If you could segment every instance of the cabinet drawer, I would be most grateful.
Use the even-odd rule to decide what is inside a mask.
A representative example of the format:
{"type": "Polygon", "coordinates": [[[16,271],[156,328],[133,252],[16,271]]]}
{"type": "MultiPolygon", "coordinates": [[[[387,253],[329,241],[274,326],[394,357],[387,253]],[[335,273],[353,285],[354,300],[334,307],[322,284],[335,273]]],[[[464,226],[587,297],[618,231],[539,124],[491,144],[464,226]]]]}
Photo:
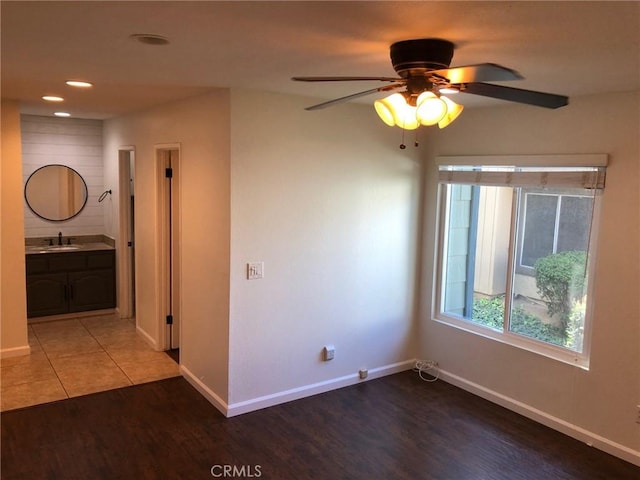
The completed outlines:
{"type": "Polygon", "coordinates": [[[86,265],[88,269],[96,269],[113,268],[115,264],[115,256],[113,251],[106,251],[104,252],[93,252],[87,254],[87,265],[86,265]]]}
{"type": "Polygon", "coordinates": [[[84,270],[86,267],[86,255],[83,253],[65,253],[61,254],[54,254],[49,256],[49,272],[57,272],[79,270],[84,270]]]}
{"type": "Polygon", "coordinates": [[[26,255],[26,275],[41,273],[45,273],[49,271],[49,266],[48,260],[46,256],[38,255],[26,255]]]}

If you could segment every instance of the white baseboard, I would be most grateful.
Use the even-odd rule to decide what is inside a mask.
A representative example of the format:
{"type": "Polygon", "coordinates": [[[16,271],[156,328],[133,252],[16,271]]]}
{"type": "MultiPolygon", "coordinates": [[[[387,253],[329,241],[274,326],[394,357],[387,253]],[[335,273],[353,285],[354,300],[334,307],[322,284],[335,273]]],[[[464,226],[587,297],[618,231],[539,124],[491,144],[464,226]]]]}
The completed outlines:
{"type": "Polygon", "coordinates": [[[30,345],[25,345],[27,346],[22,346],[18,347],[8,348],[0,350],[0,358],[7,358],[21,356],[30,355],[30,345]]]}
{"type": "Polygon", "coordinates": [[[137,325],[136,326],[136,330],[139,335],[155,350],[157,351],[161,351],[164,349],[159,348],[156,342],[153,338],[137,325]]]}
{"type": "Polygon", "coordinates": [[[535,408],[531,406],[448,372],[441,370],[439,378],[444,381],[506,408],[562,433],[596,448],[640,467],[640,452],[620,444],[535,408]]]}
{"type": "Polygon", "coordinates": [[[187,381],[216,408],[224,415],[228,417],[228,407],[227,403],[208,387],[187,368],[180,364],[180,372],[187,381]]]}
{"type": "Polygon", "coordinates": [[[181,364],[180,371],[184,378],[216,408],[227,417],[231,417],[284,403],[352,385],[361,382],[381,377],[413,368],[416,360],[409,360],[369,370],[367,380],[361,380],[358,373],[303,386],[229,405],[190,371],[190,370],[181,364]]]}
{"type": "Polygon", "coordinates": [[[361,380],[358,373],[356,373],[283,391],[228,405],[226,416],[230,417],[269,407],[318,394],[352,385],[358,383],[396,373],[413,368],[416,360],[409,360],[368,370],[368,376],[366,380],[361,380]]]}

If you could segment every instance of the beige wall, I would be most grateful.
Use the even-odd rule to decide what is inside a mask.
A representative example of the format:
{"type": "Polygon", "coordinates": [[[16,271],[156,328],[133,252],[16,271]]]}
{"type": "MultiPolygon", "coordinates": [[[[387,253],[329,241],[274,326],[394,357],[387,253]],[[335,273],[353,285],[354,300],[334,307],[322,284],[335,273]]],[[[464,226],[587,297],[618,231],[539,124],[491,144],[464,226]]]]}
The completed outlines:
{"type": "MultiPolygon", "coordinates": [[[[639,94],[610,94],[605,101],[598,97],[573,98],[570,107],[555,111],[519,106],[467,110],[451,127],[428,135],[420,150],[398,151],[399,130],[382,127],[366,105],[346,105],[320,112],[303,111],[310,99],[241,91],[218,91],[105,123],[105,181],[117,186],[117,148],[135,146],[138,225],[139,323],[149,336],[158,339],[157,244],[154,204],[158,189],[153,150],[155,144],[178,142],[182,147],[182,165],[183,345],[183,369],[217,405],[239,412],[352,382],[359,368],[384,369],[414,356],[413,329],[420,328],[418,357],[438,360],[447,379],[573,434],[582,433],[599,447],[631,455],[640,450],[636,405],[640,396],[640,306],[636,288],[640,282],[639,181],[639,94]],[[597,248],[591,368],[587,371],[430,321],[435,252],[436,172],[433,160],[437,155],[549,154],[559,153],[609,153],[610,159],[597,248]],[[420,258],[415,243],[421,236],[416,222],[420,215],[417,154],[423,154],[425,164],[422,286],[416,297],[414,263],[420,258]],[[248,261],[265,261],[265,279],[246,281],[244,270],[248,261]],[[320,362],[320,349],[327,343],[336,345],[336,360],[320,362]],[[413,304],[420,300],[420,322],[413,323],[413,304]]],[[[107,222],[107,233],[119,236],[116,215],[107,222]]]]}
{"type": "MultiPolygon", "coordinates": [[[[105,181],[117,186],[117,149],[124,146],[135,148],[138,324],[151,338],[159,338],[157,267],[158,242],[154,212],[158,185],[152,152],[156,143],[181,143],[181,181],[182,328],[181,361],[184,375],[212,402],[230,416],[265,406],[291,399],[291,392],[303,396],[357,382],[359,368],[369,368],[371,377],[410,367],[415,351],[415,308],[420,169],[417,149],[399,150],[401,131],[383,126],[369,106],[349,105],[316,115],[303,109],[316,100],[247,91],[220,91],[105,122],[105,181]],[[246,262],[265,261],[265,279],[246,281],[246,262]],[[319,361],[324,344],[336,345],[336,359],[328,363],[319,361]]],[[[106,219],[108,233],[119,239],[117,215],[106,219]]]]}
{"type": "Polygon", "coordinates": [[[359,381],[358,369],[367,368],[371,376],[411,367],[415,352],[415,309],[420,200],[418,149],[411,144],[405,151],[398,148],[402,131],[382,124],[371,105],[345,104],[312,113],[303,109],[318,99],[233,90],[231,99],[232,139],[231,190],[230,407],[233,412],[264,406],[359,381]],[[246,262],[264,262],[265,278],[260,280],[246,280],[246,262]],[[322,363],[319,353],[327,343],[336,346],[335,359],[322,363]]]}
{"type": "Polygon", "coordinates": [[[0,356],[9,356],[29,354],[27,334],[24,231],[23,209],[16,207],[24,205],[23,194],[21,145],[19,103],[2,100],[1,111],[1,157],[0,182],[1,186],[0,201],[0,280],[1,284],[0,309],[1,317],[0,356]]]}
{"type": "Polygon", "coordinates": [[[125,146],[135,148],[136,256],[136,319],[138,327],[162,349],[163,339],[161,323],[166,313],[160,306],[159,260],[160,239],[157,233],[157,203],[160,173],[155,156],[155,147],[164,144],[180,144],[181,152],[180,169],[181,239],[179,246],[182,264],[180,316],[182,321],[181,338],[181,364],[213,394],[223,400],[227,399],[228,369],[229,249],[229,91],[222,90],[165,105],[132,115],[105,121],[105,180],[113,190],[113,214],[106,221],[108,234],[120,240],[118,213],[118,149],[125,146]]]}
{"type": "Polygon", "coordinates": [[[528,106],[507,106],[499,108],[467,110],[452,126],[442,131],[425,152],[427,163],[425,182],[426,203],[421,318],[421,343],[420,356],[437,361],[450,380],[579,437],[638,462],[640,458],[640,431],[636,422],[638,402],[640,398],[640,303],[637,298],[640,281],[640,162],[639,127],[640,95],[636,93],[612,93],[605,96],[572,98],[569,106],[553,111],[528,106]],[[593,308],[593,328],[590,370],[584,370],[435,322],[431,320],[435,241],[437,173],[431,159],[439,155],[550,154],[607,153],[610,159],[604,196],[595,261],[593,308]]]}

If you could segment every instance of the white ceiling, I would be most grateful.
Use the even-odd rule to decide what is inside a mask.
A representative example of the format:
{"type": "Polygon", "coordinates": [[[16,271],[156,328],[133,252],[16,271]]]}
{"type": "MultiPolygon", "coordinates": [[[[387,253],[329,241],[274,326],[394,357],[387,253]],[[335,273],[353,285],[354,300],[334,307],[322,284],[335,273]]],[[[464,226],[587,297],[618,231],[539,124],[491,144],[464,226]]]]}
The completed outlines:
{"type": "MultiPolygon", "coordinates": [[[[318,102],[379,86],[368,82],[332,84],[292,82],[289,77],[307,75],[394,75],[387,48],[395,41],[414,38],[437,37],[453,41],[457,46],[451,66],[489,62],[515,69],[526,78],[507,85],[571,96],[610,92],[640,90],[640,2],[482,2],[419,2],[345,1],[334,2],[210,1],[184,2],[153,1],[133,2],[31,2],[1,1],[2,97],[20,100],[24,113],[49,115],[56,109],[64,109],[81,118],[106,118],[196,94],[215,87],[253,89],[317,97],[318,102]],[[135,42],[128,37],[137,33],[164,35],[171,40],[168,46],[150,46],[135,42]],[[63,84],[69,78],[91,80],[95,88],[77,92],[63,84]],[[51,106],[40,99],[45,93],[65,96],[64,106],[51,106]]],[[[468,106],[506,103],[463,94],[455,100],[468,106]]]]}

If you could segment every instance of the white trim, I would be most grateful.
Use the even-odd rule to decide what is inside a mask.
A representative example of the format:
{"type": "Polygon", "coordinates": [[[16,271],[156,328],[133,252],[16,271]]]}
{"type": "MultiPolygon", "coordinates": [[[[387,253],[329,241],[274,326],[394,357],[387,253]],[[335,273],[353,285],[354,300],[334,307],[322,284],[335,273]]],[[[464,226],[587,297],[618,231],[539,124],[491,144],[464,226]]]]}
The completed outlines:
{"type": "Polygon", "coordinates": [[[439,378],[448,383],[508,409],[555,430],[635,465],[640,466],[640,452],[618,443],[547,413],[529,405],[446,371],[440,370],[439,378]]]}
{"type": "Polygon", "coordinates": [[[155,339],[151,336],[136,323],[136,332],[156,351],[163,351],[163,349],[158,346],[158,344],[155,339]]]}
{"type": "Polygon", "coordinates": [[[156,261],[157,274],[156,279],[156,286],[158,294],[157,307],[159,312],[158,321],[159,343],[163,350],[171,349],[170,341],[169,328],[173,328],[179,343],[180,317],[180,303],[177,299],[179,295],[180,269],[179,259],[180,245],[180,189],[179,173],[182,154],[181,143],[163,143],[154,145],[155,165],[157,169],[156,238],[159,255],[156,261]],[[169,189],[164,172],[168,162],[174,170],[175,182],[171,187],[172,191],[171,204],[167,204],[169,200],[168,193],[169,189]],[[174,325],[168,328],[165,316],[170,313],[174,315],[174,325]],[[174,165],[171,152],[177,151],[177,158],[174,165]],[[169,242],[171,236],[172,248],[172,255],[170,259],[169,242]],[[174,218],[169,226],[168,218],[171,214],[174,218]],[[171,304],[174,309],[169,309],[171,304]]]}
{"type": "Polygon", "coordinates": [[[192,373],[189,369],[182,365],[180,365],[180,372],[185,379],[202,395],[216,408],[224,415],[228,417],[228,413],[229,407],[227,403],[192,373]]]}
{"type": "Polygon", "coordinates": [[[133,303],[135,287],[131,273],[133,261],[133,249],[135,245],[129,247],[128,243],[135,232],[130,232],[131,214],[130,210],[131,196],[135,196],[130,187],[131,179],[135,172],[131,172],[131,160],[135,161],[136,150],[134,146],[122,146],[117,149],[118,157],[118,190],[117,194],[119,211],[120,211],[118,227],[117,251],[116,251],[118,271],[118,305],[121,318],[134,318],[135,305],[133,303]]]}
{"type": "Polygon", "coordinates": [[[503,166],[507,165],[536,167],[537,166],[547,166],[545,167],[558,166],[568,167],[579,166],[604,167],[608,165],[608,154],[551,154],[549,155],[498,155],[476,156],[436,156],[435,161],[436,165],[480,165],[503,166]]]}
{"type": "Polygon", "coordinates": [[[31,349],[29,345],[25,345],[27,346],[22,346],[18,347],[8,348],[0,350],[0,358],[4,359],[7,358],[22,356],[30,355],[31,349]]]}
{"type": "Polygon", "coordinates": [[[583,352],[577,352],[565,347],[528,337],[506,330],[495,330],[485,325],[450,314],[442,313],[432,317],[432,320],[441,324],[492,340],[542,356],[557,361],[589,371],[589,358],[586,352],[586,348],[583,342],[583,352]]]}
{"type": "Polygon", "coordinates": [[[415,363],[415,359],[412,359],[368,370],[368,376],[366,380],[360,380],[358,372],[316,383],[302,386],[287,390],[243,401],[230,404],[227,409],[227,416],[230,417],[292,401],[337,389],[353,385],[359,383],[408,370],[414,367],[415,363]]]}

